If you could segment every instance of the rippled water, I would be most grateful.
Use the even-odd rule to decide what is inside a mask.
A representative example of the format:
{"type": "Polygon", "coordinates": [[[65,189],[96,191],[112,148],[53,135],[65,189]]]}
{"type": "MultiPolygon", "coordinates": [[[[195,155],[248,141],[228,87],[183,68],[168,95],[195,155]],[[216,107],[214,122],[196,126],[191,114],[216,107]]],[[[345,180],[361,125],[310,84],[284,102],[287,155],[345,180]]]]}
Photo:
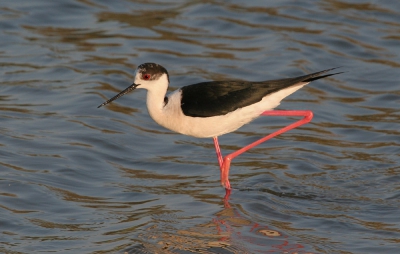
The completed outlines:
{"type": "MultiPolygon", "coordinates": [[[[114,1],[68,0],[42,1],[7,1],[0,4],[0,61],[1,67],[0,118],[0,252],[7,253],[347,253],[396,253],[400,245],[400,155],[399,107],[400,103],[400,1],[230,1],[114,1]],[[228,205],[223,202],[224,190],[220,187],[218,165],[211,139],[198,139],[173,133],[155,124],[147,113],[144,91],[136,91],[101,109],[95,107],[132,83],[134,68],[144,62],[156,62],[166,67],[170,73],[172,90],[194,82],[225,79],[262,80],[294,76],[339,66],[346,73],[312,83],[283,101],[279,109],[311,109],[315,113],[312,122],[263,144],[234,160],[231,169],[231,183],[234,188],[228,205]]],[[[253,141],[295,119],[261,117],[250,124],[219,139],[225,154],[253,141]]]]}

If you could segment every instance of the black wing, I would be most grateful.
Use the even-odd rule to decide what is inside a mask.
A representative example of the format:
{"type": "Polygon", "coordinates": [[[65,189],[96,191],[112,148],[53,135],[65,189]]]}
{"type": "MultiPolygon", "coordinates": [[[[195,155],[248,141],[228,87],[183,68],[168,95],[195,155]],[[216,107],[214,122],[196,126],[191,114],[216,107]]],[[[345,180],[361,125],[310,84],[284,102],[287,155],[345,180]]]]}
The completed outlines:
{"type": "Polygon", "coordinates": [[[338,74],[340,73],[321,75],[336,68],[326,70],[298,77],[283,79],[258,82],[234,81],[222,81],[204,82],[186,86],[181,88],[182,94],[181,108],[185,115],[195,117],[209,117],[221,115],[224,115],[239,108],[245,107],[258,102],[267,95],[303,82],[310,82],[319,79],[338,74]]]}

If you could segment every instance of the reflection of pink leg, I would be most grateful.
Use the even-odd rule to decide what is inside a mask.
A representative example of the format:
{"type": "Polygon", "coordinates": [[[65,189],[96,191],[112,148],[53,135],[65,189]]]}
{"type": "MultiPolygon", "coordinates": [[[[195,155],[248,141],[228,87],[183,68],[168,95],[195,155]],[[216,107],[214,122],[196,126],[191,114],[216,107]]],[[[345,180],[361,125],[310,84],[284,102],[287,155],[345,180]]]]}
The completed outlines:
{"type": "Polygon", "coordinates": [[[231,192],[231,189],[227,189],[226,187],[225,191],[226,189],[226,193],[224,197],[224,207],[226,208],[230,208],[229,200],[231,192]]]}
{"type": "Polygon", "coordinates": [[[229,171],[231,160],[239,155],[260,144],[278,135],[288,131],[311,121],[313,114],[311,111],[265,111],[260,115],[271,116],[303,116],[303,119],[297,121],[287,126],[264,137],[236,151],[228,155],[223,158],[220,149],[217,137],[213,138],[216,151],[220,167],[221,175],[221,182],[222,186],[229,190],[231,189],[229,178],[229,171]]]}

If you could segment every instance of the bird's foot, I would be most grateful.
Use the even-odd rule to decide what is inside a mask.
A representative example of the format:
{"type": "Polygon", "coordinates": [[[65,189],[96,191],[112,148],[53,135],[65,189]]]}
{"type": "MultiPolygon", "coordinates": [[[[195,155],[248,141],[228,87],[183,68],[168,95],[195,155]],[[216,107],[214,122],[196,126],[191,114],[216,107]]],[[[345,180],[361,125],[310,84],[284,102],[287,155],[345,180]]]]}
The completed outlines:
{"type": "Polygon", "coordinates": [[[221,170],[221,175],[220,177],[222,186],[227,190],[230,190],[231,188],[231,186],[229,180],[229,171],[231,159],[229,155],[225,157],[223,161],[223,164],[220,170],[221,170]]]}
{"type": "Polygon", "coordinates": [[[221,183],[223,187],[227,190],[231,190],[231,186],[229,180],[228,179],[224,180],[221,179],[221,183]]]}

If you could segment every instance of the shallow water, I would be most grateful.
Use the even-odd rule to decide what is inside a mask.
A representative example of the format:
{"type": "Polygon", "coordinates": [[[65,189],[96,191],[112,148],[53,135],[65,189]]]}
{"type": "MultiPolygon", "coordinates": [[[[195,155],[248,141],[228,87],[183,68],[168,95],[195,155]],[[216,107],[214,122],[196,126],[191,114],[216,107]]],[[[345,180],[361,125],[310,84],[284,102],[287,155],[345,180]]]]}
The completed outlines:
{"type": "MultiPolygon", "coordinates": [[[[400,245],[399,199],[400,195],[400,113],[400,47],[400,5],[398,1],[242,1],[117,1],[41,1],[10,1],[0,4],[1,49],[0,136],[0,252],[7,253],[347,253],[396,253],[400,245]],[[234,189],[227,205],[223,203],[224,190],[220,187],[218,165],[211,139],[198,139],[173,133],[155,124],[147,114],[144,91],[136,91],[103,108],[97,109],[98,105],[132,83],[135,67],[144,62],[157,62],[169,70],[171,81],[171,91],[188,84],[202,81],[227,79],[260,80],[289,77],[339,66],[346,73],[312,83],[284,100],[279,109],[314,110],[312,122],[275,138],[234,159],[231,168],[231,183],[234,189]]],[[[261,117],[237,131],[219,138],[223,153],[231,152],[294,120],[274,117],[261,117]]]]}

